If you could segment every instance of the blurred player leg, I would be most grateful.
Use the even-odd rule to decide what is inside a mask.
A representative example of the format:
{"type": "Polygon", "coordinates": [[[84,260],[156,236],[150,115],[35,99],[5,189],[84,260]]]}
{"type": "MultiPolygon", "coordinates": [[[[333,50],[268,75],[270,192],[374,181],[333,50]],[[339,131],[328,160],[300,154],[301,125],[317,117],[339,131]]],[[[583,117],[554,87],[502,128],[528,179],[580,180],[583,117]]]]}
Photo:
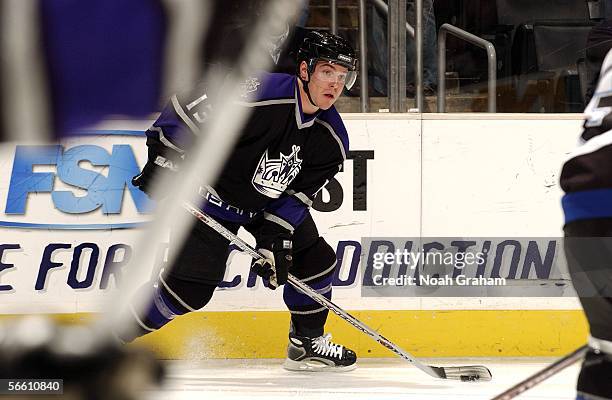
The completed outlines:
{"type": "Polygon", "coordinates": [[[589,350],[583,362],[577,386],[578,394],[578,399],[612,399],[612,382],[610,378],[612,371],[612,219],[608,218],[599,219],[581,220],[568,223],[564,228],[566,236],[565,251],[572,280],[588,320],[590,329],[589,350]]]}
{"type": "MultiPolygon", "coordinates": [[[[161,272],[158,281],[154,284],[153,298],[148,307],[144,311],[139,313],[130,307],[129,311],[132,316],[131,329],[117,332],[117,336],[124,342],[130,342],[136,338],[158,330],[178,316],[203,308],[211,299],[218,283],[222,281],[225,271],[226,263],[229,253],[229,241],[207,226],[196,220],[172,266],[161,272]]],[[[238,224],[224,223],[226,227],[234,233],[238,232],[238,224]]],[[[171,248],[182,245],[173,241],[171,236],[171,248]]],[[[149,287],[145,287],[141,290],[151,291],[149,287]]]]}

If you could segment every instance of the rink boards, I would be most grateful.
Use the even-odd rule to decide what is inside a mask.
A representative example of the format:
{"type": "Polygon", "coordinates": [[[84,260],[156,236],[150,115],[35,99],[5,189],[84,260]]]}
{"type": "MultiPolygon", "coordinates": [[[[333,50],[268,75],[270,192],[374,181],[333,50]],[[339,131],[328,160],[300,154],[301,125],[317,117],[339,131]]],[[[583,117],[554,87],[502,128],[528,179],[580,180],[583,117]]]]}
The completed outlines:
{"type": "MultiPolygon", "coordinates": [[[[582,121],[579,115],[486,115],[351,114],[344,116],[352,147],[344,169],[317,200],[313,214],[322,234],[337,251],[340,265],[334,280],[334,301],[401,345],[421,356],[560,355],[580,345],[586,338],[585,323],[577,301],[571,297],[362,297],[361,286],[360,244],[363,237],[490,237],[498,239],[522,237],[560,237],[562,222],[558,176],[563,159],[576,143],[582,121]]],[[[0,252],[0,312],[4,314],[50,313],[73,321],[103,309],[104,299],[111,296],[122,270],[129,267],[140,226],[150,218],[150,203],[137,191],[124,185],[145,161],[146,153],[142,132],[152,121],[130,122],[115,120],[56,146],[6,145],[0,150],[0,207],[0,252]]],[[[144,340],[165,357],[281,357],[288,323],[280,291],[270,292],[248,274],[248,258],[238,255],[228,270],[223,285],[204,312],[185,316],[144,340]]],[[[335,317],[330,329],[340,340],[350,342],[362,356],[386,356],[390,354],[335,317]]],[[[164,257],[165,243],[153,248],[159,261],[164,257]]]]}

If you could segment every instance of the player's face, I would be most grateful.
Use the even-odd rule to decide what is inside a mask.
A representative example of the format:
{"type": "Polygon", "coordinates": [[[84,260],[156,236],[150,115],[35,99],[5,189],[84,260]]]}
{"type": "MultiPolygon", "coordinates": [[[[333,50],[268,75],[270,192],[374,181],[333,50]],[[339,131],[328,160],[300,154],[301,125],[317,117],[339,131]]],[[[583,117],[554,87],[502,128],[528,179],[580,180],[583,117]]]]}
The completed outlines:
{"type": "Polygon", "coordinates": [[[315,69],[310,78],[309,90],[314,101],[320,108],[325,110],[330,108],[340,96],[346,81],[348,69],[342,66],[321,61],[316,64],[315,69]]]}

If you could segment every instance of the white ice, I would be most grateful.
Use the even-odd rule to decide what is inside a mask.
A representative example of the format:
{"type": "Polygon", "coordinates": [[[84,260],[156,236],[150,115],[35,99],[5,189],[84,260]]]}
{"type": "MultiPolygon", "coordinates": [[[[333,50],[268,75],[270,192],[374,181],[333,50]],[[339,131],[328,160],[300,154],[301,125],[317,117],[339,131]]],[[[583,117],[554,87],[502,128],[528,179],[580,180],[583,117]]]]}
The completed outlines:
{"type": "MultiPolygon", "coordinates": [[[[281,366],[281,360],[220,360],[198,361],[167,361],[167,377],[165,385],[158,391],[148,393],[147,400],[236,399],[300,399],[351,400],[372,399],[376,400],[391,399],[429,400],[464,399],[489,399],[543,368],[555,360],[539,358],[535,359],[480,359],[426,360],[432,365],[485,365],[492,371],[493,381],[477,383],[434,379],[400,359],[361,359],[356,370],[344,373],[300,373],[285,371],[281,366]]],[[[516,399],[575,399],[575,385],[579,367],[577,363],[521,395],[516,399]]]]}

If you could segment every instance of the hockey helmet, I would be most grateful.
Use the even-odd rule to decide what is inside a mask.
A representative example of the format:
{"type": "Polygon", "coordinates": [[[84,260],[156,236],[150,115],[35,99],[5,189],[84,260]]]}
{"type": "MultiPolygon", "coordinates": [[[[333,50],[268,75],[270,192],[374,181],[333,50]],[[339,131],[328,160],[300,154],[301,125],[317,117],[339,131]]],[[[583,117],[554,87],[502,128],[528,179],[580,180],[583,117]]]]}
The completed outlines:
{"type": "Polygon", "coordinates": [[[357,77],[357,62],[356,53],[348,41],[339,36],[323,31],[311,31],[306,36],[300,47],[297,56],[298,74],[299,76],[299,67],[302,61],[306,61],[309,77],[314,71],[318,61],[327,61],[333,64],[341,65],[349,70],[345,82],[346,89],[350,89],[354,84],[357,77]]]}

